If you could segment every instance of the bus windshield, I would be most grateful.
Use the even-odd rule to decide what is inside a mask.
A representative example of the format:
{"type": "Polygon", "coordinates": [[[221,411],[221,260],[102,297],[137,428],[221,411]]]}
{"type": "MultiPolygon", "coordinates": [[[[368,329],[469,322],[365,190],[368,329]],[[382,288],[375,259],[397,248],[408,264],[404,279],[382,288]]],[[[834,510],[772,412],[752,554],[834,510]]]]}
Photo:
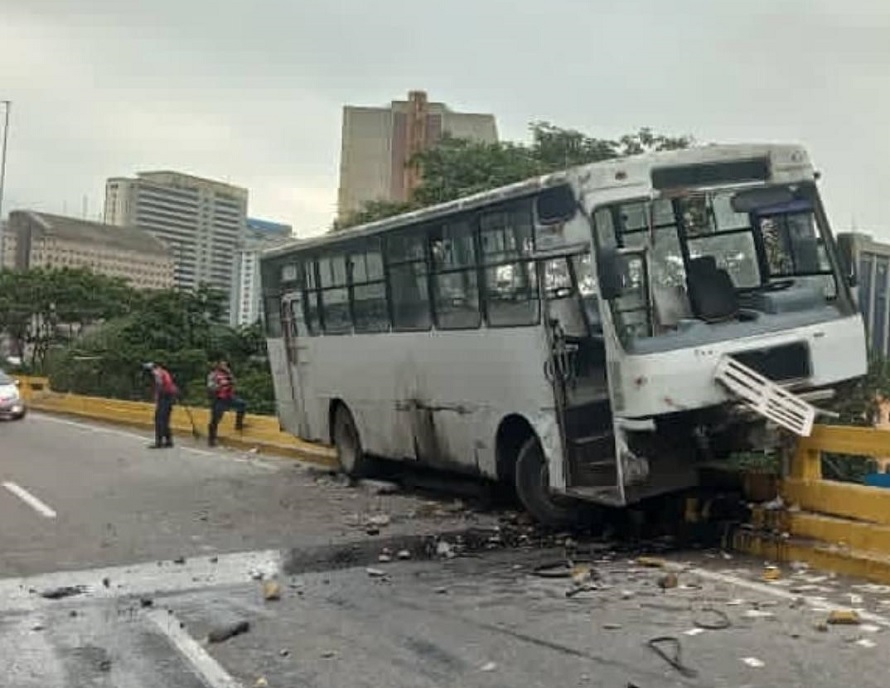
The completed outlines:
{"type": "Polygon", "coordinates": [[[737,191],[714,191],[652,201],[632,201],[600,207],[595,214],[598,246],[632,250],[625,253],[624,291],[614,305],[625,338],[651,337],[675,328],[683,319],[696,318],[694,303],[690,303],[690,272],[705,266],[728,277],[740,307],[759,308],[757,294],[788,290],[816,297],[798,299],[800,303],[818,307],[837,298],[838,286],[827,250],[831,240],[827,227],[820,226],[815,211],[815,188],[800,188],[781,201],[739,211],[733,201],[737,191]]]}

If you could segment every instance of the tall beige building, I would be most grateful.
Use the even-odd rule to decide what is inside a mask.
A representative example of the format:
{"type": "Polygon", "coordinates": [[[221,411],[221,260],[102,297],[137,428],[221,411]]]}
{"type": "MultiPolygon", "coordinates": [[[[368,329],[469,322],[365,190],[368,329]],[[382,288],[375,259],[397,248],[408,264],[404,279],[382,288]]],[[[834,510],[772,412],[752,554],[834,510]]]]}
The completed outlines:
{"type": "Polygon", "coordinates": [[[205,283],[229,296],[229,317],[233,322],[237,311],[237,257],[245,235],[248,194],[246,189],[217,181],[169,171],[139,172],[135,178],[112,178],[106,181],[105,213],[104,218],[107,224],[141,227],[165,243],[172,252],[175,264],[175,285],[189,291],[205,283]]]}
{"type": "Polygon", "coordinates": [[[124,279],[137,289],[161,289],[172,288],[174,281],[172,256],[168,248],[162,242],[143,230],[133,227],[120,227],[50,214],[19,210],[10,213],[4,234],[3,267],[21,270],[36,268],[88,268],[97,273],[124,279]]]}
{"type": "Polygon", "coordinates": [[[426,94],[421,91],[411,91],[406,101],[394,101],[385,108],[345,106],[343,110],[342,138],[338,203],[338,217],[343,219],[361,208],[365,203],[376,200],[405,201],[420,181],[415,170],[407,164],[415,154],[436,144],[446,132],[454,137],[492,143],[498,141],[495,117],[489,114],[459,113],[452,111],[442,103],[428,102],[426,94]]]}

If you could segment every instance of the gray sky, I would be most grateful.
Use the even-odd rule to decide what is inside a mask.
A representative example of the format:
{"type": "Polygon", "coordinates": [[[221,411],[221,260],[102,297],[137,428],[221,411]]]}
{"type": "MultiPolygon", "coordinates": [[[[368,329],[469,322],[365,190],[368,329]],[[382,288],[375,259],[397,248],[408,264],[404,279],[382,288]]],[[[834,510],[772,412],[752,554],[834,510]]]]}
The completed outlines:
{"type": "Polygon", "coordinates": [[[823,174],[823,189],[836,232],[856,226],[890,240],[885,208],[890,185],[890,4],[887,0],[511,0],[327,0],[151,0],[0,0],[0,99],[13,100],[5,210],[23,207],[79,215],[85,194],[93,217],[102,210],[105,178],[153,168],[173,169],[232,182],[250,189],[250,215],[292,223],[301,237],[327,228],[335,210],[342,104],[382,105],[417,88],[455,108],[496,114],[502,138],[525,139],[528,121],[542,119],[599,136],[613,136],[647,125],[670,134],[688,133],[703,141],[788,140],[806,143],[823,174]]]}

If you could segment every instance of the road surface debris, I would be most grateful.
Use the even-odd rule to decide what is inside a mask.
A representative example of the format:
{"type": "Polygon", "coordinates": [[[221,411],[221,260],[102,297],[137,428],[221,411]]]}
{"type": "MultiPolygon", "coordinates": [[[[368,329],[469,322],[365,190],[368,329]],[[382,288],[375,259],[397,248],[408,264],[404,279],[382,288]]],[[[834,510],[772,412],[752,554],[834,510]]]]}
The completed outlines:
{"type": "Polygon", "coordinates": [[[856,611],[852,610],[832,610],[826,622],[831,625],[859,625],[861,622],[859,615],[856,611]]]}
{"type": "Polygon", "coordinates": [[[278,581],[272,580],[264,581],[262,585],[262,592],[264,600],[269,601],[277,601],[281,599],[281,587],[278,581]]]}
{"type": "Polygon", "coordinates": [[[235,636],[247,633],[250,629],[250,623],[244,619],[239,621],[215,628],[210,631],[208,635],[208,641],[211,643],[221,643],[235,636]]]}

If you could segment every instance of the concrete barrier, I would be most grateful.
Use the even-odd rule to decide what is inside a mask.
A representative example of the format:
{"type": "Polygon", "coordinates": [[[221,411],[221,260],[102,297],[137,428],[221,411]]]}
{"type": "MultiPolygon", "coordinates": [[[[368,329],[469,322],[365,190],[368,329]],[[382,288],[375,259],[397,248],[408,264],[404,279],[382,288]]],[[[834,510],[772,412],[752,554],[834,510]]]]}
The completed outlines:
{"type": "Polygon", "coordinates": [[[783,504],[755,507],[750,527],[736,532],[733,543],[738,549],[778,561],[802,561],[822,569],[890,584],[890,489],[826,480],[822,474],[822,455],[826,453],[878,457],[890,455],[890,432],[881,429],[837,426],[815,426],[810,437],[800,440],[790,463],[790,470],[779,486],[783,504]]]}
{"type": "MultiPolygon", "coordinates": [[[[20,390],[30,409],[145,429],[153,429],[154,408],[152,403],[118,400],[52,391],[47,378],[20,377],[20,390]]],[[[219,444],[244,450],[290,457],[328,467],[337,466],[336,455],[331,447],[303,441],[281,430],[276,417],[247,414],[244,431],[234,429],[234,413],[228,412],[219,425],[219,444]]],[[[177,403],[171,417],[171,428],[176,435],[191,436],[194,430],[206,439],[210,411],[205,408],[187,407],[177,403]]]]}

